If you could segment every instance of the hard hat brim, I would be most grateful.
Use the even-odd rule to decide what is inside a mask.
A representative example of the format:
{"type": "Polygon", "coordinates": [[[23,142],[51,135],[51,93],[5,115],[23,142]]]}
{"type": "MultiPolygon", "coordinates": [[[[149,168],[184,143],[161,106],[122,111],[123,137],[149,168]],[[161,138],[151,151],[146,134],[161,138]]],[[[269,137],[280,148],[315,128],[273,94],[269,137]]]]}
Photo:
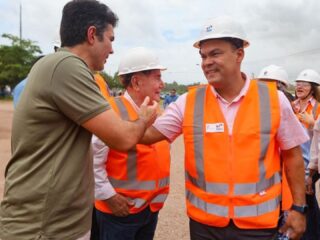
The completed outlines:
{"type": "Polygon", "coordinates": [[[234,36],[227,34],[229,35],[223,35],[211,34],[213,35],[208,35],[197,40],[193,45],[193,47],[198,48],[199,50],[200,46],[200,43],[203,41],[216,39],[227,38],[236,38],[241,40],[244,41],[244,48],[248,47],[250,45],[249,41],[246,40],[238,37],[239,36],[234,36]]]}
{"type": "Polygon", "coordinates": [[[167,70],[167,68],[161,65],[157,65],[159,66],[148,67],[141,69],[132,70],[124,71],[121,72],[121,71],[118,72],[118,76],[134,73],[139,72],[153,70],[158,70],[162,71],[167,70]]]}

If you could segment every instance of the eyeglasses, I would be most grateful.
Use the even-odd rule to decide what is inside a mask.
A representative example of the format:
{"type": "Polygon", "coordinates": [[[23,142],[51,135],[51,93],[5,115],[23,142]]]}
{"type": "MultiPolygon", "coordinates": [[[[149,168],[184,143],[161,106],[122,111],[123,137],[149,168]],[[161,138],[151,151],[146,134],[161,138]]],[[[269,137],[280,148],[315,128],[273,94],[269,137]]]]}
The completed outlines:
{"type": "Polygon", "coordinates": [[[296,84],[296,86],[307,87],[312,85],[308,82],[301,81],[297,81],[296,84]]]}

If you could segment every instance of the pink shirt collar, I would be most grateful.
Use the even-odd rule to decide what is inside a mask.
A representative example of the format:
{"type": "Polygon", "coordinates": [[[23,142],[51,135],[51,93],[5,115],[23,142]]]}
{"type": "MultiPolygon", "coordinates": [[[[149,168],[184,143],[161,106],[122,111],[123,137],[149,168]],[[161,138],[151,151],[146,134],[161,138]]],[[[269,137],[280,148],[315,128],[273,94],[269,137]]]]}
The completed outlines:
{"type": "MultiPolygon", "coordinates": [[[[316,102],[315,98],[314,98],[312,95],[310,99],[308,99],[308,105],[307,103],[305,109],[302,109],[298,111],[300,112],[304,112],[307,108],[309,105],[309,104],[313,107],[315,106],[316,102]]],[[[297,106],[296,105],[300,106],[300,99],[296,99],[293,103],[293,105],[297,106]]]]}
{"type": "Polygon", "coordinates": [[[245,96],[248,91],[251,79],[249,79],[245,73],[241,73],[242,76],[245,81],[245,83],[238,96],[233,99],[232,102],[229,102],[222,97],[215,89],[212,85],[211,88],[211,89],[214,95],[221,101],[227,104],[229,104],[237,102],[243,97],[245,96]]]}

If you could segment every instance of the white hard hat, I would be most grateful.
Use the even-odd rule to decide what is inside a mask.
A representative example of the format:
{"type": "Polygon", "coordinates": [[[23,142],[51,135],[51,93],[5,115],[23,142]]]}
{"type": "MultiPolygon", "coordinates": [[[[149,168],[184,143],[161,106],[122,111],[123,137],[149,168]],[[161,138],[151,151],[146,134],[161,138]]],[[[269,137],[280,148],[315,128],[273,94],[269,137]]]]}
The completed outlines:
{"type": "Polygon", "coordinates": [[[303,81],[318,84],[316,85],[320,85],[320,77],[319,73],[314,70],[310,69],[305,69],[299,74],[295,81],[303,81]]]}
{"type": "Polygon", "coordinates": [[[283,83],[287,86],[289,85],[288,79],[288,75],[284,68],[274,65],[270,65],[268,66],[263,68],[258,76],[258,79],[267,79],[272,80],[279,81],[283,83]]]}
{"type": "Polygon", "coordinates": [[[166,68],[161,65],[158,58],[157,57],[154,53],[154,52],[149,49],[142,47],[135,47],[137,48],[130,49],[126,54],[121,60],[119,66],[118,73],[119,77],[121,75],[137,72],[148,70],[152,70],[157,69],[162,70],[166,70],[166,68]]]}
{"type": "Polygon", "coordinates": [[[249,43],[246,38],[246,35],[241,25],[230,17],[228,16],[220,16],[222,17],[213,18],[207,21],[203,27],[199,38],[193,45],[194,47],[199,48],[200,48],[200,42],[206,40],[210,39],[227,38],[235,38],[240,39],[244,41],[244,47],[250,46],[249,45],[249,43]]]}

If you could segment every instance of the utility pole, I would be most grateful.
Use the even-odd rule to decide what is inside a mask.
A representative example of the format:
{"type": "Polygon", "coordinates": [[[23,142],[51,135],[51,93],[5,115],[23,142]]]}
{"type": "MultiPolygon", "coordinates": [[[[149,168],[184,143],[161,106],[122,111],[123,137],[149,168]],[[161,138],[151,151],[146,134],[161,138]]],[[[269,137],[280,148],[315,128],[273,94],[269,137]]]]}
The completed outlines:
{"type": "Polygon", "coordinates": [[[20,32],[19,36],[20,38],[20,44],[21,46],[22,34],[22,6],[20,2],[20,15],[19,13],[20,19],[19,17],[20,22],[19,26],[20,30],[19,28],[20,32]]]}

